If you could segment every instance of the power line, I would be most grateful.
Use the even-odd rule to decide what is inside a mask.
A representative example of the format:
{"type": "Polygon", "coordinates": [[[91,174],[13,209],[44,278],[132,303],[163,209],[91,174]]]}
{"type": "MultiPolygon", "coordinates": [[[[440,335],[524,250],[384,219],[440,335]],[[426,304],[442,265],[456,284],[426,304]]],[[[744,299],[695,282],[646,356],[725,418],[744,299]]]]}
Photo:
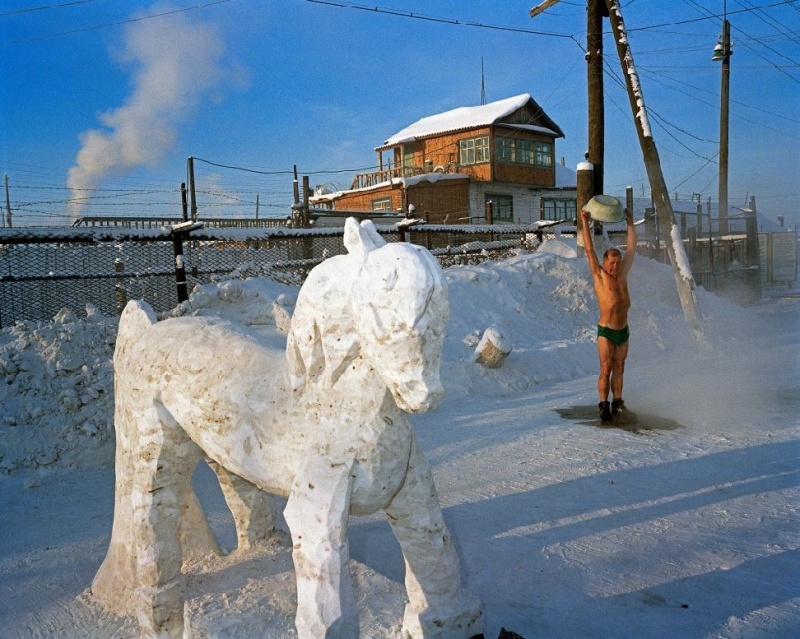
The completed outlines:
{"type": "Polygon", "coordinates": [[[560,33],[540,31],[518,27],[495,25],[459,19],[431,16],[407,11],[403,11],[375,6],[369,6],[352,3],[337,2],[333,0],[306,0],[307,2],[340,8],[360,10],[378,14],[382,14],[444,24],[473,27],[501,31],[570,39],[575,40],[574,35],[560,33]]]}
{"type": "MultiPolygon", "coordinates": [[[[245,167],[221,163],[208,160],[202,158],[194,157],[194,160],[213,166],[262,175],[293,175],[295,171],[289,170],[263,171],[245,167]]],[[[349,173],[358,172],[369,170],[376,168],[375,166],[364,167],[343,169],[334,169],[310,171],[303,171],[304,175],[344,173],[349,172],[349,173]]]]}
{"type": "MultiPolygon", "coordinates": [[[[703,17],[685,19],[678,21],[663,23],[641,27],[634,27],[626,29],[628,33],[662,28],[669,26],[677,26],[715,19],[719,19],[721,15],[712,13],[703,7],[698,7],[696,3],[691,0],[687,1],[707,14],[703,17]]],[[[769,8],[791,6],[799,0],[783,0],[758,7],[746,8],[727,12],[727,16],[743,13],[748,13],[769,8]]]]}
{"type": "Polygon", "coordinates": [[[51,5],[45,5],[41,6],[15,10],[6,12],[0,13],[0,18],[8,17],[16,15],[52,9],[55,9],[94,2],[96,0],[72,0],[74,1],[51,5]]]}
{"type": "MultiPolygon", "coordinates": [[[[768,45],[762,40],[753,40],[748,33],[743,31],[734,24],[731,24],[731,28],[743,37],[738,42],[752,53],[766,62],[773,68],[782,73],[795,82],[800,84],[799,80],[760,53],[752,46],[747,41],[751,41],[763,47],[769,51],[785,59],[794,65],[800,67],[800,63],[794,61],[768,45]]],[[[729,12],[727,15],[744,12],[761,12],[764,8],[768,8],[776,6],[784,6],[790,2],[794,2],[797,0],[784,0],[784,2],[760,7],[754,7],[742,9],[738,11],[729,12]]],[[[712,14],[708,9],[698,3],[694,0],[684,0],[684,2],[692,6],[700,13],[706,14],[706,18],[700,19],[715,18],[719,17],[715,14],[712,14]]]]}
{"type": "MultiPolygon", "coordinates": [[[[40,41],[63,36],[70,35],[107,28],[119,26],[126,24],[140,22],[146,20],[163,17],[225,3],[233,0],[214,0],[201,4],[196,4],[188,7],[169,10],[158,13],[136,17],[114,22],[100,24],[46,35],[11,41],[0,42],[0,46],[10,46],[40,41]]],[[[93,0],[84,0],[88,2],[93,0]]]]}

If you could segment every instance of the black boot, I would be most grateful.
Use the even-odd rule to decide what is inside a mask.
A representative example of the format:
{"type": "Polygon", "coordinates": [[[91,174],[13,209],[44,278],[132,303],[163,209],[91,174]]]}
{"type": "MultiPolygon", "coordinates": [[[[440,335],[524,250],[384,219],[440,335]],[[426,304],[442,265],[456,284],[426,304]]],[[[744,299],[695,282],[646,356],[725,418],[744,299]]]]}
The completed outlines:
{"type": "Polygon", "coordinates": [[[620,398],[612,400],[611,404],[611,411],[614,416],[619,413],[625,411],[624,401],[620,398]]]}
{"type": "Polygon", "coordinates": [[[612,414],[610,404],[608,401],[599,402],[598,407],[600,411],[600,418],[603,423],[610,423],[612,420],[612,414]]]}

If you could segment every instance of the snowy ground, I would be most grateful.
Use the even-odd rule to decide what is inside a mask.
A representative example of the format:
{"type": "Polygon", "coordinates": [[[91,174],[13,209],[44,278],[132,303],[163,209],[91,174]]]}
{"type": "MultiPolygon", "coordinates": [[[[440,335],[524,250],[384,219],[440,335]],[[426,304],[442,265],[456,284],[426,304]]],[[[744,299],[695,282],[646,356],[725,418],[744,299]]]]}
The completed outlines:
{"type": "MultiPolygon", "coordinates": [[[[796,638],[800,622],[800,297],[768,294],[760,304],[744,310],[699,290],[699,298],[713,352],[698,352],[685,326],[670,268],[638,257],[632,273],[631,350],[626,378],[625,402],[641,416],[638,431],[601,427],[595,419],[595,306],[584,260],[571,258],[569,247],[553,241],[538,251],[498,263],[448,269],[452,309],[441,374],[448,394],[436,412],[411,417],[433,469],[445,516],[458,547],[466,589],[480,596],[484,604],[487,639],[497,637],[501,626],[530,638],[615,639],[666,636],[676,639],[796,638]],[[473,350],[487,327],[495,326],[514,347],[503,367],[492,371],[473,362],[473,350]]],[[[113,498],[112,354],[116,320],[82,312],[81,319],[68,312],[48,323],[19,325],[0,332],[0,618],[0,639],[44,638],[125,639],[138,636],[135,621],[104,614],[87,589],[105,553],[111,530],[113,498]]],[[[293,637],[294,587],[290,549],[285,539],[244,556],[232,555],[192,566],[188,573],[186,615],[195,637],[289,639],[293,637]]],[[[363,638],[397,638],[404,604],[402,556],[384,518],[351,518],[350,541],[363,638]]],[[[272,333],[285,322],[297,290],[261,280],[209,286],[194,295],[185,312],[224,314],[272,333]]],[[[224,549],[231,550],[236,538],[210,471],[201,466],[194,480],[224,549]]]]}

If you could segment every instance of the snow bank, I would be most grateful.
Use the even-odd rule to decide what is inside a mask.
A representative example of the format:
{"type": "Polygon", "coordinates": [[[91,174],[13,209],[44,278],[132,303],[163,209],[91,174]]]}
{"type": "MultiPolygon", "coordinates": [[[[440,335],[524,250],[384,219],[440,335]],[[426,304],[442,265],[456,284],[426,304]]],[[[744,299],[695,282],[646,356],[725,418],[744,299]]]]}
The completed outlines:
{"type": "MultiPolygon", "coordinates": [[[[442,359],[442,380],[450,400],[463,396],[502,396],[538,385],[557,383],[596,373],[595,330],[597,311],[585,259],[575,259],[575,249],[566,242],[557,240],[545,242],[537,253],[523,253],[503,261],[446,268],[452,308],[442,359]],[[475,362],[474,350],[488,327],[495,327],[514,348],[501,368],[489,370],[475,362]]],[[[0,332],[0,406],[0,472],[90,469],[113,464],[113,379],[112,360],[117,318],[100,316],[91,306],[81,317],[66,308],[50,322],[21,322],[0,332]]],[[[629,318],[632,332],[630,362],[675,361],[695,349],[683,317],[670,267],[639,257],[629,278],[633,305],[629,318]]],[[[273,335],[286,332],[298,289],[259,277],[243,281],[234,279],[197,287],[188,300],[169,315],[216,315],[246,324],[273,335]]],[[[746,335],[751,322],[749,312],[701,291],[700,306],[709,323],[711,337],[720,345],[746,335]]]]}

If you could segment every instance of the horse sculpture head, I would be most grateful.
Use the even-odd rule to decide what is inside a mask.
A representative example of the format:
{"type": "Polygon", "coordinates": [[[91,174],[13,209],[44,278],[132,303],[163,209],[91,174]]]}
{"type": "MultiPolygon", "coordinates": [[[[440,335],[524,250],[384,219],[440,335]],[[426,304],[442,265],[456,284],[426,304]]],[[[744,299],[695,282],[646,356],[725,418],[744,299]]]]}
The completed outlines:
{"type": "Polygon", "coordinates": [[[444,393],[440,378],[440,361],[445,325],[449,317],[449,304],[445,279],[438,261],[425,248],[405,242],[385,244],[370,221],[366,221],[358,230],[379,239],[362,254],[362,264],[353,287],[354,310],[363,353],[372,361],[400,408],[407,412],[422,412],[437,406],[444,393]]]}
{"type": "Polygon", "coordinates": [[[390,391],[398,407],[407,412],[422,412],[436,407],[444,394],[439,374],[445,324],[449,317],[449,304],[445,279],[438,261],[425,248],[408,243],[386,243],[369,220],[359,224],[351,217],[345,224],[344,242],[349,254],[330,258],[311,271],[299,295],[287,344],[287,354],[293,385],[297,390],[312,381],[331,387],[349,362],[359,355],[367,359],[390,391]]]}

